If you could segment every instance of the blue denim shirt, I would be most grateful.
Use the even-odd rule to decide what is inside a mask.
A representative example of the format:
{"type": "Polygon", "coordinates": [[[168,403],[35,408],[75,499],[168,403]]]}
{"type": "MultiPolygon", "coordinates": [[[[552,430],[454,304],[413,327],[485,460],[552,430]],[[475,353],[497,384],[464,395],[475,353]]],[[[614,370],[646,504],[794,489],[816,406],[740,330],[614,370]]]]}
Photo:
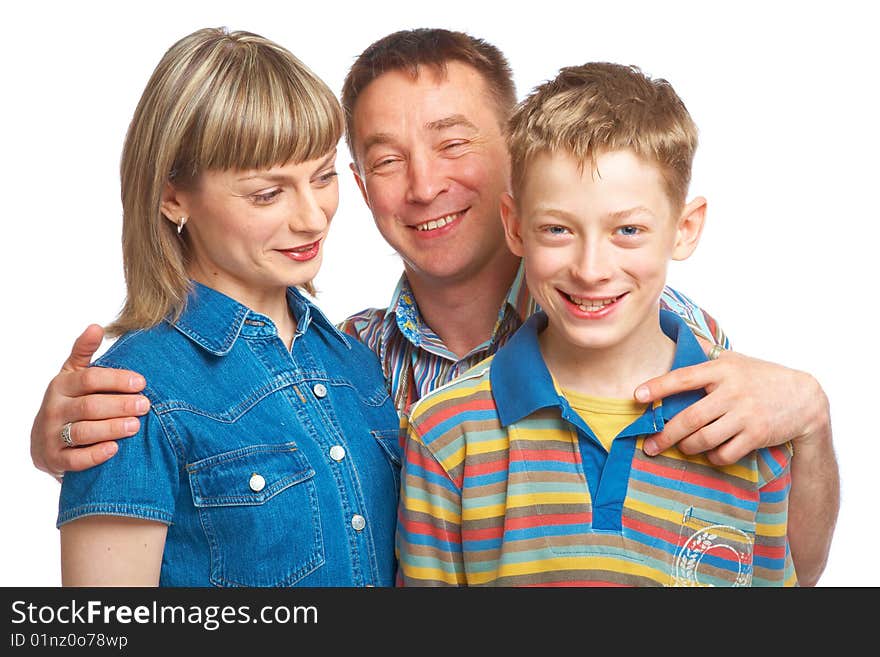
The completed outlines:
{"type": "Polygon", "coordinates": [[[94,365],[135,370],[145,375],[151,408],[136,436],[120,441],[117,455],[102,465],[64,477],[57,526],[87,515],[130,516],[169,524],[160,577],[161,586],[389,586],[394,584],[395,564],[393,546],[399,478],[398,418],[376,357],[366,346],[338,331],[319,310],[293,288],[287,298],[298,324],[292,348],[288,351],[270,319],[205,286],[196,283],[180,320],[123,335],[94,365]]]}

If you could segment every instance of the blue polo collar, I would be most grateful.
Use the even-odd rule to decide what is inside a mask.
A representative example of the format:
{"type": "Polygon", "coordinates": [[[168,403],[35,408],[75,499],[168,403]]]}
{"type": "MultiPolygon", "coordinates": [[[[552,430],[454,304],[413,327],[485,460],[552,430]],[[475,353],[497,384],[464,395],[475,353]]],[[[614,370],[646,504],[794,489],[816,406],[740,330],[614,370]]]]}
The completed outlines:
{"type": "MultiPolygon", "coordinates": [[[[277,334],[273,321],[220,292],[192,280],[192,286],[183,312],[177,320],[169,323],[197,344],[214,355],[223,356],[230,352],[236,340],[246,325],[260,327],[267,334],[277,334]]],[[[345,337],[326,317],[323,313],[294,287],[289,287],[287,291],[288,304],[297,322],[296,336],[303,335],[313,322],[336,337],[344,344],[350,347],[345,337]]]]}
{"type": "MultiPolygon", "coordinates": [[[[509,426],[541,409],[559,406],[564,416],[570,415],[570,408],[566,400],[557,393],[552,377],[542,357],[538,342],[538,334],[547,326],[547,315],[542,311],[538,311],[526,322],[495,355],[490,369],[490,382],[502,426],[509,426]]],[[[708,361],[697,340],[682,318],[672,312],[660,309],[659,318],[661,329],[677,345],[672,370],[708,361]]],[[[662,430],[662,424],[704,396],[704,390],[681,392],[664,398],[661,405],[654,404],[653,410],[655,430],[662,430]]]]}

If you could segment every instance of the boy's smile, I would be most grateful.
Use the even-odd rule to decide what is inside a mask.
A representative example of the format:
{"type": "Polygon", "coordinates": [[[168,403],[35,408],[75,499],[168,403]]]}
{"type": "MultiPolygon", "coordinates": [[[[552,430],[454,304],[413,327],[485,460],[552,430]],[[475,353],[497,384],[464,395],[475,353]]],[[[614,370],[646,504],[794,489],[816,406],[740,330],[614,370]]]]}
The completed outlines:
{"type": "Polygon", "coordinates": [[[665,283],[669,259],[684,259],[692,252],[702,224],[703,199],[690,203],[679,216],[669,198],[660,168],[627,150],[599,154],[595,168],[581,165],[569,154],[537,154],[531,162],[517,207],[510,198],[505,200],[505,220],[510,248],[523,257],[528,287],[548,317],[548,325],[541,338],[544,355],[555,355],[554,360],[572,362],[585,358],[614,358],[616,363],[637,362],[648,351],[662,351],[671,345],[658,326],[659,298],[665,283]],[[698,206],[699,221],[693,221],[693,208],[698,206]]]}

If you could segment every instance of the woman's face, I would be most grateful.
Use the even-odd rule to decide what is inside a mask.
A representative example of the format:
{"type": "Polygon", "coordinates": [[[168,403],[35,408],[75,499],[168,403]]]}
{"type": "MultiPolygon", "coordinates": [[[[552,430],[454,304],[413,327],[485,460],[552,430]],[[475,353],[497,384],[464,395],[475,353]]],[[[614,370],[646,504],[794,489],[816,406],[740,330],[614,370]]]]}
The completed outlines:
{"type": "Polygon", "coordinates": [[[184,230],[190,249],[189,275],[195,280],[256,309],[283,292],[286,287],[305,284],[315,277],[320,267],[323,241],[338,204],[338,185],[334,150],[322,157],[298,164],[286,164],[263,170],[244,171],[236,170],[203,172],[192,187],[185,190],[170,188],[162,205],[164,214],[176,223],[182,215],[188,218],[184,230]]]}

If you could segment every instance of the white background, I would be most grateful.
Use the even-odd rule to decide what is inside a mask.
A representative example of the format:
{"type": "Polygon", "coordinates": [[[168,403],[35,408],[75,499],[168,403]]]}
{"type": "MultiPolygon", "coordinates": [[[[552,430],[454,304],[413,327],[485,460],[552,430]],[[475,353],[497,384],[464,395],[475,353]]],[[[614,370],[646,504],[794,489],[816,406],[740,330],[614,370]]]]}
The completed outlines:
{"type": "MultiPolygon", "coordinates": [[[[874,461],[877,348],[875,317],[878,251],[878,117],[876,19],[861,2],[586,2],[411,2],[151,2],[141,3],[28,3],[28,8],[0,8],[2,74],[0,184],[2,194],[3,374],[0,380],[0,498],[3,510],[0,562],[0,586],[54,586],[60,583],[58,535],[55,524],[59,484],[30,465],[29,431],[46,385],[62,364],[76,335],[90,322],[109,323],[124,297],[120,251],[119,157],[126,126],[151,71],[172,42],[198,28],[220,25],[257,32],[286,46],[339,92],[347,68],[366,46],[394,29],[442,26],[467,31],[499,46],[511,61],[520,97],[564,66],[598,60],[640,65],[649,74],[670,79],[702,131],[691,191],[709,198],[708,221],[701,246],[688,262],[673,264],[669,281],[716,315],[740,351],[814,373],[828,393],[842,478],[842,509],[823,586],[877,586],[880,572],[874,561],[878,539],[878,475],[874,461]]],[[[401,267],[397,258],[379,236],[347,170],[348,154],[340,147],[341,201],[318,281],[321,305],[333,321],[364,307],[386,305],[401,267]]]]}

